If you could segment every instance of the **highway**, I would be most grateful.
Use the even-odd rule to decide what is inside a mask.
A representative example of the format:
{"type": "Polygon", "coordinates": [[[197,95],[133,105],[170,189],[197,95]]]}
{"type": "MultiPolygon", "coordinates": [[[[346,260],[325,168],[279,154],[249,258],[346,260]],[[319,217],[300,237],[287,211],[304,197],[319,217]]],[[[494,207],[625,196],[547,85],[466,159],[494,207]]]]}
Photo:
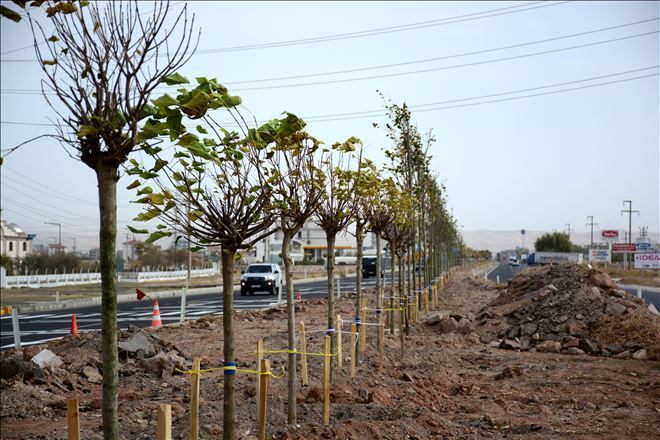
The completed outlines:
{"type": "MultiPolygon", "coordinates": [[[[71,315],[75,313],[79,332],[99,330],[101,323],[100,305],[89,306],[41,312],[19,313],[19,324],[21,332],[21,344],[25,346],[44,343],[50,340],[60,338],[70,333],[71,315]]],[[[119,328],[126,329],[130,325],[141,327],[150,326],[153,314],[153,303],[146,298],[140,301],[119,303],[117,316],[119,328]]],[[[187,296],[186,320],[194,320],[206,315],[219,315],[223,312],[220,286],[215,292],[187,296]]],[[[236,311],[264,309],[277,303],[277,297],[258,293],[252,296],[240,296],[240,288],[234,288],[234,306],[236,311]]],[[[301,293],[301,299],[325,298],[327,294],[327,281],[306,281],[300,280],[295,283],[295,294],[301,293]]],[[[178,322],[180,317],[180,297],[158,298],[161,319],[164,324],[178,322]]],[[[10,348],[14,346],[11,316],[1,316],[0,321],[0,349],[10,348]]],[[[354,291],[355,277],[339,278],[341,294],[354,291]]],[[[363,288],[375,288],[375,277],[363,280],[363,288]]]]}
{"type": "MultiPolygon", "coordinates": [[[[496,282],[498,274],[500,283],[505,283],[509,280],[516,274],[522,270],[526,269],[528,265],[511,266],[506,262],[500,262],[497,267],[493,268],[488,274],[488,279],[496,282]]],[[[641,296],[647,304],[653,304],[660,311],[660,288],[656,288],[643,286],[629,285],[620,285],[620,287],[629,293],[638,296],[638,288],[641,288],[641,296]]]]}

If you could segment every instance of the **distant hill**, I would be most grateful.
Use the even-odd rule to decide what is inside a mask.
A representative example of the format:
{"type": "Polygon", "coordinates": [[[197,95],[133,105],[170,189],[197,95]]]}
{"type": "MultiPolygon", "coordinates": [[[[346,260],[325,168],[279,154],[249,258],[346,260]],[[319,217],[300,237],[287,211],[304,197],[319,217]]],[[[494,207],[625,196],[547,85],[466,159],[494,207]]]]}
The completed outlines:
{"type": "MultiPolygon", "coordinates": [[[[487,249],[494,253],[512,248],[523,246],[523,239],[519,230],[507,231],[483,230],[474,230],[472,231],[463,231],[462,234],[466,245],[474,249],[487,249]]],[[[539,236],[552,231],[531,231],[527,230],[524,236],[524,246],[533,251],[534,243],[539,236]]],[[[590,242],[590,232],[573,232],[571,235],[571,241],[576,244],[581,245],[588,245],[590,242]]],[[[656,243],[660,242],[660,233],[656,232],[649,232],[652,241],[656,243]]],[[[600,238],[600,230],[594,232],[594,243],[603,242],[600,238]]],[[[623,237],[623,231],[620,231],[620,236],[623,237]]],[[[636,237],[634,230],[632,235],[636,237]]]]}

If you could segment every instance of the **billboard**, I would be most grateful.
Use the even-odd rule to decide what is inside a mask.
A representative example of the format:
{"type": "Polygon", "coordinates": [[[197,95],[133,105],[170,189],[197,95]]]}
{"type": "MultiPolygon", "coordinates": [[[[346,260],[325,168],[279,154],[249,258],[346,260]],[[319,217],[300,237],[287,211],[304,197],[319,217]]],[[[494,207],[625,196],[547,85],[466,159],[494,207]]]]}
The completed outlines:
{"type": "Polygon", "coordinates": [[[647,254],[634,254],[634,269],[660,269],[660,253],[647,254]]]}
{"type": "Polygon", "coordinates": [[[618,238],[619,234],[620,233],[616,230],[602,230],[601,233],[602,237],[605,238],[618,238]]]}
{"type": "Polygon", "coordinates": [[[612,244],[612,251],[615,253],[626,253],[635,252],[636,250],[636,244],[634,243],[614,243],[616,244],[612,244]]]}
{"type": "Polygon", "coordinates": [[[602,262],[611,263],[611,253],[609,249],[589,249],[589,262],[602,262]]]}

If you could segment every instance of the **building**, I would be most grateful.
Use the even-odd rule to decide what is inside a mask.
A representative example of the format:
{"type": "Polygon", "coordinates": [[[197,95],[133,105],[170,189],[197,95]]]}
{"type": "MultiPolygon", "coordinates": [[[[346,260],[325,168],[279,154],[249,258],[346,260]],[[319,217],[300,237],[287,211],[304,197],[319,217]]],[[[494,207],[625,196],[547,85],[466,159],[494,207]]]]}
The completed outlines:
{"type": "Polygon", "coordinates": [[[7,256],[13,259],[22,259],[31,252],[31,241],[35,235],[27,234],[23,231],[15,224],[8,224],[5,220],[0,218],[0,254],[7,256]]]}

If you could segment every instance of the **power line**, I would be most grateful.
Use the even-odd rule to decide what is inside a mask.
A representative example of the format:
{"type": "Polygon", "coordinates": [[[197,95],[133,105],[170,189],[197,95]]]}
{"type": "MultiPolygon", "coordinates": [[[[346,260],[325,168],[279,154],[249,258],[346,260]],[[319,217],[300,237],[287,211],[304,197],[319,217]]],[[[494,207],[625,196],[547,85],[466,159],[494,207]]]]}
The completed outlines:
{"type": "MultiPolygon", "coordinates": [[[[323,42],[365,37],[385,34],[458,23],[511,14],[569,3],[569,1],[562,1],[550,4],[546,1],[538,1],[478,12],[407,24],[366,30],[301,39],[287,40],[276,42],[245,45],[211,49],[197,50],[193,55],[198,55],[261,49],[319,43],[323,42]]],[[[0,60],[0,62],[35,62],[37,59],[16,59],[14,60],[0,60]]]]}
{"type": "MultiPolygon", "coordinates": [[[[2,166],[4,171],[9,171],[16,174],[22,178],[44,189],[39,189],[24,182],[15,182],[33,190],[40,191],[46,190],[56,195],[56,196],[69,202],[89,205],[92,206],[96,206],[98,205],[94,202],[78,198],[67,194],[40,183],[10,168],[6,166],[2,166]]],[[[13,180],[12,176],[4,176],[5,179],[13,180]]]]}
{"type": "Polygon", "coordinates": [[[39,200],[30,195],[23,192],[16,188],[11,185],[9,185],[4,181],[2,185],[10,189],[18,194],[22,195],[26,197],[30,200],[62,212],[70,214],[80,219],[84,219],[92,221],[97,219],[94,218],[82,216],[75,212],[69,211],[46,202],[42,200],[39,200]]]}
{"type": "MultiPolygon", "coordinates": [[[[242,91],[261,90],[277,88],[285,88],[342,83],[357,81],[395,77],[407,75],[454,69],[507,61],[554,53],[612,43],[629,39],[658,34],[659,30],[588,43],[512,56],[432,68],[402,72],[341,79],[279,85],[241,88],[233,89],[234,92],[242,91]]],[[[501,50],[535,44],[539,44],[544,42],[597,32],[614,28],[612,27],[559,37],[514,45],[440,57],[394,64],[353,69],[348,70],[295,76],[291,78],[316,77],[354,71],[361,71],[433,61],[501,50]]],[[[9,94],[42,95],[42,91],[35,89],[3,89],[2,93],[9,94]]],[[[254,82],[276,81],[280,78],[271,78],[243,81],[239,83],[254,82]]],[[[633,23],[616,26],[621,27],[651,21],[656,21],[660,18],[655,18],[633,23]]],[[[46,95],[54,95],[47,91],[46,95]]]]}

